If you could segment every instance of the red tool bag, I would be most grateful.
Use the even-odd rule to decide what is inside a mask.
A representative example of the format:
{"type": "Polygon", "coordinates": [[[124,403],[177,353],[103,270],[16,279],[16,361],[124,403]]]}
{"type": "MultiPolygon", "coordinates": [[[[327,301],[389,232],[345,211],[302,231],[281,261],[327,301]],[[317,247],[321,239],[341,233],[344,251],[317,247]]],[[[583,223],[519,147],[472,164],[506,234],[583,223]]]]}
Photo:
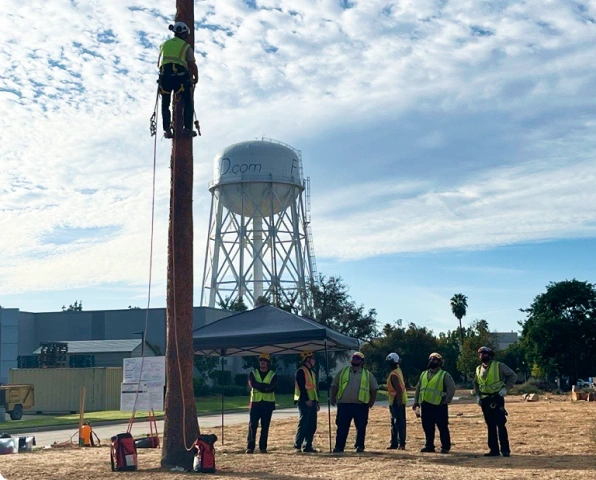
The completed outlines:
{"type": "Polygon", "coordinates": [[[215,464],[215,453],[214,444],[217,440],[217,436],[213,433],[208,435],[199,435],[193,446],[197,449],[193,465],[194,472],[207,473],[216,473],[215,464]]]}
{"type": "Polygon", "coordinates": [[[110,455],[112,471],[137,471],[137,450],[133,436],[129,433],[123,433],[112,437],[111,440],[111,448],[110,455]]]}

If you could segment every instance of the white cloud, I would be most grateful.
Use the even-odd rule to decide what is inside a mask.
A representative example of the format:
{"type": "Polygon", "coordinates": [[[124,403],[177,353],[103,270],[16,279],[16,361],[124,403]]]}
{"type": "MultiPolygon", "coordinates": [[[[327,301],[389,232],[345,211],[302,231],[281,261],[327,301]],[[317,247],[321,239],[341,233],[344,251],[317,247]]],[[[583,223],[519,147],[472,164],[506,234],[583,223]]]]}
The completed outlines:
{"type": "MultiPolygon", "coordinates": [[[[414,157],[429,155],[416,175],[399,152],[384,162],[400,162],[400,179],[380,168],[377,178],[339,180],[332,192],[323,187],[330,171],[358,158],[304,158],[313,171],[313,225],[318,256],[357,258],[394,252],[490,247],[515,242],[594,235],[593,152],[595,61],[594,1],[575,4],[561,0],[550,1],[547,8],[534,2],[384,1],[353,2],[350,9],[333,0],[259,1],[257,10],[238,0],[227,2],[205,1],[195,5],[196,49],[201,78],[195,99],[204,137],[195,140],[195,227],[197,275],[201,268],[209,198],[206,187],[214,154],[225,145],[265,135],[302,147],[301,143],[385,124],[384,142],[413,125],[417,128],[403,141],[402,150],[414,157]],[[483,149],[491,149],[490,163],[477,155],[483,149]],[[426,128],[419,118],[437,118],[437,123],[426,128]],[[450,169],[443,181],[431,172],[445,172],[450,169]],[[488,130],[495,137],[477,138],[488,130]]],[[[146,275],[153,147],[147,123],[155,102],[157,46],[168,37],[167,25],[174,13],[172,2],[160,1],[149,6],[137,0],[106,0],[98,2],[6,0],[0,23],[0,59],[6,70],[0,81],[0,150],[4,168],[0,172],[0,289],[1,293],[113,282],[140,283],[146,275]],[[55,238],[71,230],[81,238],[56,245],[55,238]]],[[[163,281],[169,192],[169,142],[158,141],[156,267],[163,281]]]]}

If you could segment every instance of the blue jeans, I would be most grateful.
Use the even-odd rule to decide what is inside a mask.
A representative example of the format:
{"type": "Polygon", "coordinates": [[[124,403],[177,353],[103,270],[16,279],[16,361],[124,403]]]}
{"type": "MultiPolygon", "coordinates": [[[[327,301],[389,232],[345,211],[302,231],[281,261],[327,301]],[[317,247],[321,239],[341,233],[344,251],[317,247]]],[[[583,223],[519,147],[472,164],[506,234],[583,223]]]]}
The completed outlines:
{"type": "Polygon", "coordinates": [[[391,447],[405,447],[406,443],[406,405],[397,405],[397,400],[390,406],[391,422],[391,447]]]}
{"type": "Polygon", "coordinates": [[[308,406],[305,401],[299,401],[297,405],[299,410],[299,420],[294,444],[294,448],[298,449],[302,449],[304,442],[304,448],[308,449],[312,448],[312,446],[314,435],[317,429],[317,402],[313,400],[312,407],[308,406]]]}

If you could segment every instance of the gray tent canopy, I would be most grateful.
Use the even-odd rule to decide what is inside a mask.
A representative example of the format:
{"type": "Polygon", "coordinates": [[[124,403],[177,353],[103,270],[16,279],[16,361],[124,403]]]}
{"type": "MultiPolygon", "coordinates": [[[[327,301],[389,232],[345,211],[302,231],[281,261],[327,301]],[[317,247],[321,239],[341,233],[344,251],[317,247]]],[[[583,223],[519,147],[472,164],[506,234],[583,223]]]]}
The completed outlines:
{"type": "Polygon", "coordinates": [[[312,320],[293,314],[272,306],[262,306],[251,310],[239,313],[219,320],[194,330],[193,337],[193,348],[196,355],[219,356],[243,356],[256,355],[262,352],[273,354],[293,354],[305,351],[318,351],[357,350],[360,345],[359,340],[339,333],[312,320]]]}

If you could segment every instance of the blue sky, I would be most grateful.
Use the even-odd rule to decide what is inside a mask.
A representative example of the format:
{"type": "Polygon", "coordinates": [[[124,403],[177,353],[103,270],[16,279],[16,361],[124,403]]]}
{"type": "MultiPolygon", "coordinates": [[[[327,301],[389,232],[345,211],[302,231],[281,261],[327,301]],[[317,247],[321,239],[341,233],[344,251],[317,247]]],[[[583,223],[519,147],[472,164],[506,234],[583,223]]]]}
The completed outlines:
{"type": "MultiPolygon", "coordinates": [[[[312,222],[318,270],[326,275],[342,275],[355,301],[378,311],[381,324],[401,318],[440,331],[455,327],[448,300],[459,291],[469,297],[468,321],[483,317],[499,331],[516,330],[521,312],[550,282],[573,278],[595,282],[596,193],[595,182],[596,1],[430,1],[232,1],[195,3],[196,47],[200,79],[195,101],[204,136],[195,140],[195,297],[198,304],[210,199],[207,185],[212,176],[212,158],[225,145],[267,136],[302,150],[305,174],[311,177],[312,222]]],[[[0,60],[8,68],[0,80],[0,159],[0,305],[30,311],[52,311],[79,299],[87,310],[146,306],[147,296],[153,144],[147,130],[155,98],[156,60],[159,44],[168,38],[167,24],[173,20],[175,1],[105,0],[101,2],[7,0],[0,22],[0,60]]],[[[157,152],[156,221],[152,306],[164,306],[169,184],[169,142],[159,139],[157,152]]]]}

